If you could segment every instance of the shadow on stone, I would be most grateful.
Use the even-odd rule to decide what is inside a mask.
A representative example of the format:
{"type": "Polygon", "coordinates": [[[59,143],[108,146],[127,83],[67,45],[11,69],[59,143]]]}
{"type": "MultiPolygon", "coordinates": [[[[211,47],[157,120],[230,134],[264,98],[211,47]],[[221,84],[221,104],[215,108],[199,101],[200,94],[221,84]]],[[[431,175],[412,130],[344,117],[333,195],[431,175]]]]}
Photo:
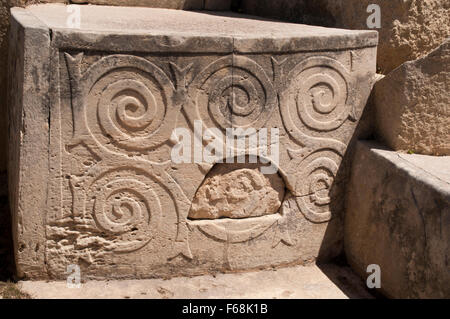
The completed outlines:
{"type": "MultiPolygon", "coordinates": [[[[11,219],[8,200],[7,192],[3,192],[3,188],[0,194],[0,240],[0,281],[5,281],[14,279],[14,258],[12,237],[11,226],[11,219]]],[[[6,173],[2,173],[0,176],[0,184],[5,186],[1,187],[6,189],[6,173]]]]}
{"type": "Polygon", "coordinates": [[[326,230],[317,260],[317,265],[329,279],[345,293],[350,298],[385,298],[383,295],[375,290],[369,290],[365,284],[365,280],[355,273],[348,264],[344,249],[344,226],[346,207],[347,207],[346,198],[348,184],[351,176],[356,144],[359,139],[374,139],[373,108],[373,95],[371,95],[368,100],[367,104],[344,156],[342,162],[336,175],[335,182],[330,191],[331,194],[337,194],[338,197],[331,201],[330,208],[333,216],[326,230]]]}

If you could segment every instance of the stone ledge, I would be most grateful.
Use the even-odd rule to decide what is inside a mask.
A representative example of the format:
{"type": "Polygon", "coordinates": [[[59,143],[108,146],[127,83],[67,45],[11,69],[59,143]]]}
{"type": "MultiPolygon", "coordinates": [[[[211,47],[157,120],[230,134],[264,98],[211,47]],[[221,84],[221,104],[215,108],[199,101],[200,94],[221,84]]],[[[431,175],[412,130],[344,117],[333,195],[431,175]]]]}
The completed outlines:
{"type": "Polygon", "coordinates": [[[373,298],[366,289],[363,282],[347,267],[339,267],[332,265],[325,265],[322,270],[316,266],[284,268],[276,270],[231,274],[218,274],[214,276],[209,275],[190,278],[176,278],[168,280],[157,279],[141,280],[106,281],[90,281],[83,283],[79,289],[67,288],[66,282],[37,282],[23,281],[19,283],[21,290],[29,294],[34,298],[41,299],[119,299],[127,298],[138,299],[276,299],[369,299],[373,298]]]}
{"type": "Polygon", "coordinates": [[[196,12],[165,9],[97,6],[81,6],[81,29],[67,28],[66,23],[70,14],[63,4],[30,5],[26,10],[18,8],[12,8],[12,15],[24,11],[29,15],[43,21],[52,32],[52,39],[57,46],[83,49],[110,50],[114,49],[119,52],[133,51],[174,52],[211,52],[222,53],[239,52],[244,53],[317,51],[318,50],[341,50],[376,46],[378,42],[378,35],[376,31],[358,31],[328,28],[288,23],[229,12],[196,12]]]}
{"type": "Polygon", "coordinates": [[[367,276],[366,269],[369,264],[378,264],[381,268],[381,289],[387,296],[397,298],[448,298],[450,294],[450,275],[448,268],[450,253],[450,157],[436,157],[420,155],[408,155],[386,150],[378,145],[360,141],[356,148],[352,174],[347,195],[347,206],[344,238],[346,255],[351,266],[362,276],[367,276]]]}

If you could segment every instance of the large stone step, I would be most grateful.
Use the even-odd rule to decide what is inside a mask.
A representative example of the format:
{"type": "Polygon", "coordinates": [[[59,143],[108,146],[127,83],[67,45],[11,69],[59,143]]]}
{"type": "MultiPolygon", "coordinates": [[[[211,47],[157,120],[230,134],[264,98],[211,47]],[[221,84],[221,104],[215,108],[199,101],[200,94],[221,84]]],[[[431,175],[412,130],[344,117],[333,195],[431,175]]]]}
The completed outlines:
{"type": "Polygon", "coordinates": [[[367,276],[367,266],[378,265],[381,271],[381,289],[387,296],[397,298],[449,298],[450,291],[450,156],[439,157],[398,153],[384,148],[377,144],[360,141],[357,145],[347,199],[345,222],[345,251],[350,265],[363,276],[367,276]]]}
{"type": "Polygon", "coordinates": [[[67,267],[78,266],[84,278],[146,278],[204,274],[217,270],[246,270],[330,260],[342,252],[342,182],[341,163],[373,85],[375,71],[377,32],[344,30],[285,23],[231,13],[192,12],[163,9],[91,6],[37,5],[12,9],[11,55],[10,146],[10,193],[18,274],[27,278],[66,278],[67,267]],[[250,163],[255,156],[261,163],[250,163]]]}

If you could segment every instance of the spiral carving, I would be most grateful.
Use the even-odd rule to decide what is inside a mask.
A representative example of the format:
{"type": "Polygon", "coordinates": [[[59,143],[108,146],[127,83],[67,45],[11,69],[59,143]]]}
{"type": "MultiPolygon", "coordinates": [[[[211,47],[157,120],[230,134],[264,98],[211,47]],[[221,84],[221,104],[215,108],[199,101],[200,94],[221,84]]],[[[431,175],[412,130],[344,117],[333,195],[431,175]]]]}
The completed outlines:
{"type": "MultiPolygon", "coordinates": [[[[163,71],[149,61],[139,57],[124,55],[113,55],[102,59],[91,67],[80,81],[84,87],[85,94],[83,104],[85,112],[86,128],[98,143],[114,151],[125,152],[142,152],[162,144],[169,138],[174,121],[166,121],[167,118],[177,118],[177,109],[172,106],[174,91],[173,85],[163,71]]],[[[84,132],[78,132],[80,136],[84,132]]]]}
{"type": "Polygon", "coordinates": [[[296,180],[295,190],[297,203],[301,211],[308,220],[315,223],[322,223],[330,220],[332,216],[330,205],[332,204],[332,198],[335,198],[335,194],[334,183],[341,159],[339,155],[330,151],[319,151],[309,156],[300,164],[299,171],[296,180]]]}
{"type": "Polygon", "coordinates": [[[158,103],[155,97],[145,84],[141,82],[131,79],[125,79],[113,83],[107,86],[103,92],[98,105],[98,114],[101,125],[104,131],[112,137],[116,141],[130,143],[129,140],[138,139],[143,136],[144,137],[152,133],[161,125],[165,112],[165,108],[161,100],[158,103]]]}
{"type": "Polygon", "coordinates": [[[136,250],[146,245],[152,238],[157,229],[161,212],[161,207],[159,199],[157,195],[151,186],[152,181],[141,181],[132,176],[123,176],[111,174],[106,174],[97,179],[90,187],[89,192],[94,200],[93,209],[93,216],[98,227],[104,231],[112,237],[114,250],[125,252],[136,250]]]}
{"type": "Polygon", "coordinates": [[[302,127],[305,126],[310,130],[323,131],[331,131],[336,129],[342,125],[347,119],[351,113],[352,106],[349,96],[349,75],[345,68],[337,61],[327,57],[313,57],[303,61],[294,68],[289,75],[289,80],[287,89],[282,95],[282,115],[289,132],[295,137],[300,138],[302,127]]]}
{"type": "Polygon", "coordinates": [[[223,129],[230,128],[253,128],[258,129],[264,126],[276,105],[276,94],[272,83],[261,66],[251,59],[240,56],[222,58],[212,63],[197,76],[189,91],[190,101],[193,105],[194,112],[189,112],[190,121],[202,120],[206,127],[218,126],[223,129]]]}

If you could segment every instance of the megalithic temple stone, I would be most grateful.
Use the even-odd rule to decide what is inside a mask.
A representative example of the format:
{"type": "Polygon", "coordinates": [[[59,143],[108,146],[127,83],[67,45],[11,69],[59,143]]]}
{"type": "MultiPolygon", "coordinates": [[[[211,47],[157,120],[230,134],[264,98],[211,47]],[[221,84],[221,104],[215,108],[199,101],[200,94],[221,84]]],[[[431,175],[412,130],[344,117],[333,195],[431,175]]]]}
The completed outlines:
{"type": "Polygon", "coordinates": [[[66,278],[67,266],[78,265],[86,278],[146,278],[203,274],[213,271],[232,271],[267,268],[331,258],[342,251],[342,226],[343,186],[339,176],[344,155],[360,118],[374,82],[376,66],[377,32],[344,30],[286,23],[227,12],[193,12],[162,9],[97,6],[80,6],[79,26],[68,23],[71,12],[63,5],[48,4],[12,9],[10,57],[10,94],[9,98],[10,144],[9,190],[12,209],[16,263],[19,275],[26,278],[66,278]],[[173,159],[178,150],[183,160],[173,159]]]}

